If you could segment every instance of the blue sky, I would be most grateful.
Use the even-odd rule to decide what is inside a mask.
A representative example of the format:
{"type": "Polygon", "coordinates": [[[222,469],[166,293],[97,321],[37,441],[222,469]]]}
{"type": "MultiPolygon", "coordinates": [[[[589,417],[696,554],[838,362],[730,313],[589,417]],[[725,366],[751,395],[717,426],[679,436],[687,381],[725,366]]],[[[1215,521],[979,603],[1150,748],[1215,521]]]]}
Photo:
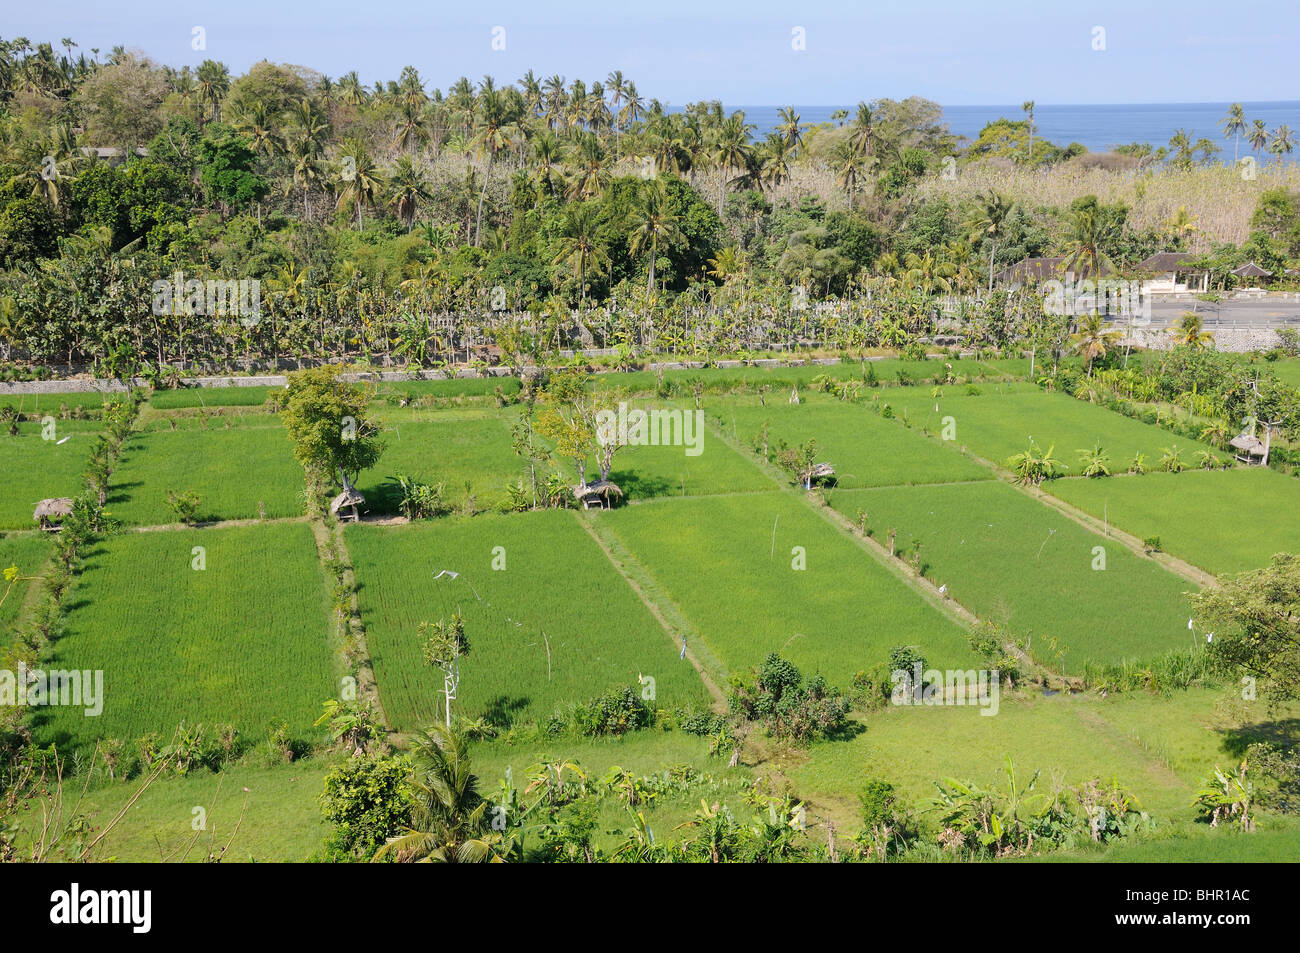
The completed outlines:
{"type": "Polygon", "coordinates": [[[211,56],[240,72],[259,59],[305,64],[335,77],[355,67],[365,81],[395,78],[404,64],[414,64],[428,83],[444,89],[460,75],[514,81],[528,69],[592,81],[617,67],[636,82],[641,95],[675,104],[708,97],[730,104],[837,104],[888,96],[922,95],[947,105],[1020,103],[1138,103],[1296,99],[1294,52],[1300,44],[1300,21],[1294,0],[1257,0],[1233,5],[1217,0],[1094,2],[1085,5],[1023,0],[921,0],[917,2],[733,2],[729,0],[616,0],[603,4],[568,2],[480,2],[239,0],[211,3],[152,0],[108,4],[102,0],[39,0],[8,4],[0,30],[6,38],[22,35],[33,41],[69,36],[86,49],[122,44],[177,67],[211,56]],[[206,29],[206,52],[190,48],[195,25],[206,29]],[[492,50],[493,27],[504,27],[505,51],[492,50]],[[803,27],[807,49],[795,51],[791,43],[794,28],[803,27]],[[1092,49],[1097,26],[1105,30],[1105,50],[1092,49]]]}

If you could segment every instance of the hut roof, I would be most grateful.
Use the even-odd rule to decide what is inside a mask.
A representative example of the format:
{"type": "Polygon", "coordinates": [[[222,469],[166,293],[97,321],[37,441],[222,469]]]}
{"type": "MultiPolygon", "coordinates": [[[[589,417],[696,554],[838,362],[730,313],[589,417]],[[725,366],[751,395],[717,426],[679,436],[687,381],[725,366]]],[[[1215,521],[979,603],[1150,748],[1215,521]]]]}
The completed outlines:
{"type": "Polygon", "coordinates": [[[1234,438],[1230,441],[1230,445],[1234,448],[1248,453],[1252,455],[1262,456],[1265,451],[1265,444],[1257,437],[1251,434],[1243,433],[1234,438]]]}
{"type": "Polygon", "coordinates": [[[365,504],[365,497],[357,490],[350,486],[345,486],[344,490],[334,497],[330,505],[330,513],[337,514],[340,509],[346,506],[359,506],[365,504]]]}
{"type": "Polygon", "coordinates": [[[1241,277],[1272,277],[1272,272],[1265,270],[1253,261],[1232,270],[1231,274],[1241,277]]]}
{"type": "Polygon", "coordinates": [[[573,488],[575,498],[582,500],[594,497],[607,498],[611,496],[622,497],[623,493],[618,485],[609,480],[598,480],[591,483],[581,485],[573,488]]]}
{"type": "Polygon", "coordinates": [[[35,508],[33,519],[38,520],[51,517],[66,517],[72,513],[74,503],[71,498],[49,498],[40,501],[35,508]]]}
{"type": "Polygon", "coordinates": [[[1155,253],[1143,261],[1137,266],[1139,270],[1156,273],[1173,272],[1182,269],[1189,261],[1194,260],[1197,256],[1188,252],[1166,252],[1155,253]]]}
{"type": "Polygon", "coordinates": [[[810,475],[814,478],[834,476],[836,471],[831,463],[815,463],[810,470],[810,475]]]}

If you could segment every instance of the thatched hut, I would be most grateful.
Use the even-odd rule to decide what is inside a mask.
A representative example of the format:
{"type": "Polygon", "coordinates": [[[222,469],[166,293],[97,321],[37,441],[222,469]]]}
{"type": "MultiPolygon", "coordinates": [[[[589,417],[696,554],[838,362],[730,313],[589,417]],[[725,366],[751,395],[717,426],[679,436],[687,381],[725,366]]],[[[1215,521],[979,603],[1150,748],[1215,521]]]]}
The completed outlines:
{"type": "Polygon", "coordinates": [[[1253,433],[1244,432],[1231,440],[1230,445],[1236,452],[1235,457],[1237,461],[1246,464],[1260,466],[1266,465],[1270,448],[1270,433],[1266,431],[1266,440],[1261,440],[1253,433]]]}
{"type": "Polygon", "coordinates": [[[343,489],[330,503],[330,513],[343,522],[357,522],[359,518],[359,507],[365,504],[365,497],[344,478],[343,483],[343,489]]]}
{"type": "Polygon", "coordinates": [[[819,462],[811,465],[800,473],[805,489],[810,489],[815,485],[836,484],[837,480],[835,469],[831,463],[819,462]]]}
{"type": "Polygon", "coordinates": [[[39,501],[35,509],[33,519],[37,522],[42,530],[54,532],[60,530],[62,520],[72,513],[74,504],[72,498],[50,498],[39,501]]]}
{"type": "Polygon", "coordinates": [[[610,509],[616,500],[623,498],[623,493],[618,485],[608,480],[598,480],[594,482],[573,487],[574,498],[587,509],[594,508],[610,509]]]}

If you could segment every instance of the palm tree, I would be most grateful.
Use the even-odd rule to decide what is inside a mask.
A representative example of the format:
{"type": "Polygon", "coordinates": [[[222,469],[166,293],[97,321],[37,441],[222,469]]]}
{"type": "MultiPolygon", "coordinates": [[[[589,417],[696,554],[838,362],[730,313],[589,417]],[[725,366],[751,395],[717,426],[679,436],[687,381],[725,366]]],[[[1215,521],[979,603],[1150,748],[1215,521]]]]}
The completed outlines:
{"type": "Polygon", "coordinates": [[[981,203],[968,223],[972,242],[976,242],[987,239],[990,245],[989,260],[988,289],[991,294],[993,285],[995,252],[998,239],[1002,238],[1004,231],[1004,224],[1013,206],[1011,201],[998,193],[991,191],[981,199],[981,203]]]}
{"type": "Polygon", "coordinates": [[[1234,138],[1234,165],[1237,160],[1240,140],[1247,127],[1242,104],[1234,103],[1230,107],[1228,112],[1220,122],[1223,129],[1225,138],[1234,138]]]}
{"type": "Polygon", "coordinates": [[[1120,334],[1118,330],[1106,329],[1103,317],[1095,312],[1085,316],[1080,322],[1078,332],[1073,336],[1076,352],[1086,357],[1088,377],[1091,378],[1094,361],[1099,358],[1104,357],[1113,343],[1120,334]]]}
{"type": "Polygon", "coordinates": [[[661,179],[655,179],[646,184],[639,203],[634,207],[630,219],[631,226],[629,247],[633,255],[638,255],[649,249],[647,292],[653,292],[658,250],[682,239],[677,216],[670,206],[666,189],[661,179]]]}
{"type": "Polygon", "coordinates": [[[800,120],[799,114],[795,112],[793,107],[783,107],[778,112],[779,120],[774,131],[781,137],[787,149],[792,150],[796,149],[802,142],[800,120]]]}
{"type": "Polygon", "coordinates": [[[405,223],[408,233],[413,226],[420,203],[432,201],[432,193],[428,176],[425,171],[414,163],[410,156],[402,155],[397,160],[389,177],[390,204],[396,215],[405,223]]]}
{"type": "Polygon", "coordinates": [[[598,240],[599,223],[595,206],[582,202],[577,202],[569,207],[559,241],[559,249],[553,260],[553,265],[572,265],[574,274],[580,283],[580,299],[585,302],[588,266],[594,263],[597,267],[608,262],[608,257],[598,240]]]}
{"type": "Polygon", "coordinates": [[[503,862],[502,837],[491,830],[486,813],[490,803],[478,792],[478,778],[472,771],[467,742],[462,732],[435,725],[427,728],[416,738],[411,747],[412,776],[410,782],[414,799],[410,824],[403,834],[389,839],[377,852],[374,859],[452,863],[503,862]]]}
{"type": "Polygon", "coordinates": [[[864,101],[858,103],[855,116],[850,124],[849,141],[852,148],[861,155],[873,155],[875,143],[875,116],[870,105],[864,101]]]}
{"type": "Polygon", "coordinates": [[[550,130],[546,130],[532,141],[534,164],[532,178],[535,182],[543,187],[553,199],[558,194],[557,184],[563,185],[562,165],[564,154],[560,140],[550,130]]]}
{"type": "Polygon", "coordinates": [[[1187,206],[1182,205],[1164,227],[1165,232],[1175,239],[1175,242],[1180,244],[1187,235],[1198,230],[1197,218],[1189,213],[1187,206]]]}
{"type": "Polygon", "coordinates": [[[488,162],[478,203],[474,244],[478,247],[482,218],[482,209],[492,170],[500,153],[509,149],[520,130],[514,122],[506,100],[494,86],[490,77],[485,77],[480,92],[479,109],[481,120],[473,142],[479,150],[487,156],[488,162]]]}
{"type": "Polygon", "coordinates": [[[1185,312],[1180,318],[1178,323],[1171,331],[1174,337],[1175,344],[1188,346],[1193,349],[1199,349],[1213,341],[1213,336],[1208,332],[1203,330],[1203,320],[1200,315],[1193,312],[1185,312]]]}
{"type": "Polygon", "coordinates": [[[359,233],[363,229],[363,208],[372,205],[383,181],[377,165],[364,144],[358,138],[350,138],[345,142],[341,155],[340,179],[342,184],[339,194],[338,208],[347,203],[355,205],[359,233]]]}
{"type": "Polygon", "coordinates": [[[1028,136],[1028,161],[1032,166],[1033,158],[1033,154],[1032,150],[1033,142],[1035,102],[1031,100],[1022,103],[1022,110],[1027,114],[1028,136]]]}
{"type": "Polygon", "coordinates": [[[722,216],[724,207],[728,172],[733,169],[740,170],[747,168],[751,160],[752,154],[750,139],[754,126],[745,122],[743,113],[737,112],[723,120],[718,129],[713,147],[713,158],[719,171],[719,200],[718,215],[722,216]]]}
{"type": "Polygon", "coordinates": [[[1086,278],[1094,278],[1113,265],[1103,247],[1113,239],[1116,228],[1113,222],[1101,220],[1094,208],[1080,208],[1070,214],[1064,245],[1065,256],[1062,265],[1062,270],[1075,273],[1086,278]]]}
{"type": "Polygon", "coordinates": [[[1247,140],[1251,146],[1253,151],[1257,153],[1263,150],[1268,144],[1270,137],[1264,120],[1257,119],[1253,121],[1247,140]]]}
{"type": "Polygon", "coordinates": [[[203,106],[211,110],[210,119],[220,120],[220,102],[230,88],[230,78],[228,69],[224,64],[209,59],[203,61],[196,70],[196,77],[200,104],[199,125],[201,130],[208,115],[203,106]]]}
{"type": "Polygon", "coordinates": [[[1293,152],[1292,132],[1287,124],[1281,124],[1272,134],[1272,142],[1269,148],[1272,154],[1280,156],[1293,152]]]}
{"type": "Polygon", "coordinates": [[[234,128],[248,139],[254,153],[265,158],[269,158],[282,152],[285,147],[284,139],[277,130],[280,117],[274,116],[265,101],[259,99],[253,102],[250,107],[236,118],[234,128]]]}
{"type": "Polygon", "coordinates": [[[850,200],[851,209],[856,207],[856,197],[861,180],[869,174],[874,160],[869,156],[850,147],[841,147],[835,157],[835,169],[839,186],[845,191],[850,200]]]}
{"type": "Polygon", "coordinates": [[[577,166],[569,190],[569,199],[584,199],[602,194],[610,175],[605,163],[607,151],[596,134],[582,131],[578,140],[578,149],[577,166]]]}

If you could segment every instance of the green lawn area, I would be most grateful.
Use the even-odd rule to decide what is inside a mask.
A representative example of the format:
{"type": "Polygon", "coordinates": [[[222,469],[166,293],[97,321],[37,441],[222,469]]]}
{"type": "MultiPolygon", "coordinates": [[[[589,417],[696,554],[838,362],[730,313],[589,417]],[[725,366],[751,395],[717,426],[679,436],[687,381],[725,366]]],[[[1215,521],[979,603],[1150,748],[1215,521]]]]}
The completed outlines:
{"type": "Polygon", "coordinates": [[[293,517],[304,513],[303,475],[284,429],[272,418],[259,418],[263,425],[225,428],[163,430],[134,434],[127,440],[111,481],[106,510],[126,525],[161,525],[179,521],[167,503],[168,491],[194,490],[200,499],[198,514],[201,521],[259,518],[259,503],[264,505],[267,518],[293,517]]]}
{"type": "Polygon", "coordinates": [[[1226,471],[1186,471],[1180,474],[1158,473],[1102,479],[1073,479],[1052,481],[1043,485],[1049,493],[1139,538],[1159,536],[1164,550],[1212,573],[1234,573],[1267,565],[1273,553],[1300,551],[1300,525],[1295,518],[1300,505],[1300,481],[1269,469],[1241,467],[1226,471]]]}
{"type": "Polygon", "coordinates": [[[1008,458],[1026,449],[1031,438],[1044,450],[1054,445],[1054,455],[1068,468],[1067,475],[1079,472],[1078,453],[1099,443],[1109,455],[1112,469],[1122,472],[1138,452],[1145,454],[1147,468],[1157,467],[1164,447],[1178,446],[1185,466],[1196,466],[1195,451],[1212,448],[1065,395],[1045,392],[1028,383],[977,384],[982,393],[971,397],[963,387],[942,387],[942,396],[932,397],[929,388],[902,388],[881,393],[881,400],[889,403],[900,418],[905,412],[910,423],[940,433],[948,416],[955,422],[955,443],[988,460],[1004,465],[1008,458]]]}
{"type": "Polygon", "coordinates": [[[873,536],[887,546],[889,529],[896,529],[895,549],[909,559],[919,546],[926,575],[979,617],[1006,626],[1010,633],[1027,641],[1032,656],[1052,668],[1076,675],[1085,661],[1104,662],[1145,659],[1189,643],[1185,624],[1190,608],[1184,593],[1196,587],[1154,562],[1089,531],[1056,510],[1001,482],[838,491],[831,495],[831,505],[856,523],[865,509],[873,536]],[[1096,546],[1104,546],[1105,570],[1093,570],[1096,546]]]}
{"type": "Polygon", "coordinates": [[[453,710],[505,724],[529,718],[542,720],[569,703],[589,700],[614,685],[638,685],[638,676],[654,677],[657,708],[706,705],[705,688],[688,662],[678,658],[679,650],[589,536],[574,512],[552,510],[506,516],[484,515],[391,527],[351,526],[346,537],[357,575],[362,618],[383,704],[393,726],[407,731],[442,717],[442,676],[425,663],[418,626],[421,621],[435,622],[458,611],[464,615],[472,652],[461,666],[461,685],[453,710]],[[503,550],[505,570],[493,570],[494,548],[503,550]],[[444,569],[460,575],[437,577],[444,569]]]}
{"type": "Polygon", "coordinates": [[[33,512],[40,499],[77,496],[83,486],[82,474],[95,439],[93,433],[81,432],[64,433],[59,439],[67,438],[65,442],[43,439],[37,432],[13,436],[0,436],[0,529],[34,529],[33,512]]]}
{"type": "Polygon", "coordinates": [[[103,714],[88,718],[82,708],[52,707],[34,711],[35,737],[60,747],[83,746],[103,737],[131,741],[156,731],[167,744],[178,723],[230,724],[260,740],[271,724],[287,723],[296,738],[319,735],[312,727],[324,699],[338,695],[331,612],[310,526],[288,523],[223,529],[130,533],[110,538],[93,546],[67,603],[67,627],[44,662],[49,668],[103,670],[103,714]],[[193,569],[194,547],[205,548],[206,569],[193,569]]]}
{"type": "MultiPolygon", "coordinates": [[[[44,533],[31,535],[0,537],[0,572],[11,567],[17,567],[20,577],[33,576],[42,568],[50,554],[50,539],[44,533]]],[[[20,578],[15,580],[12,585],[5,583],[0,576],[0,631],[7,632],[7,627],[17,617],[31,585],[31,581],[20,578]]],[[[0,641],[0,647],[7,647],[11,640],[7,637],[0,641]]]]}
{"type": "Polygon", "coordinates": [[[729,671],[738,672],[758,664],[770,652],[780,652],[809,674],[820,671],[834,684],[846,687],[854,674],[886,660],[891,646],[917,644],[935,664],[967,667],[973,661],[963,630],[901,582],[847,536],[791,494],[778,492],[729,497],[655,501],[599,514],[693,623],[711,652],[729,671]],[[792,569],[795,546],[805,548],[806,570],[792,569]]]}
{"type": "Polygon", "coordinates": [[[782,399],[762,406],[752,397],[721,402],[710,401],[709,414],[723,431],[745,446],[762,448],[761,433],[764,423],[768,425],[768,447],[772,453],[781,441],[794,448],[812,439],[816,441],[818,461],[834,464],[839,487],[857,487],[993,479],[992,471],[962,456],[955,448],[944,447],[879,416],[871,408],[819,395],[806,396],[795,406],[782,399]]]}
{"type": "Polygon", "coordinates": [[[934,780],[949,777],[1006,788],[1005,761],[1010,755],[1020,784],[1027,783],[1034,771],[1041,771],[1037,790],[1040,794],[1057,782],[1074,786],[1095,777],[1107,782],[1112,778],[1138,795],[1144,808],[1160,822],[1189,822],[1194,816],[1191,804],[1200,783],[1218,765],[1234,764],[1234,754],[1225,747],[1225,733],[1232,723],[1218,713],[1219,690],[1199,688],[1163,696],[1134,693],[1101,698],[1094,695],[1001,697],[997,715],[984,717],[976,707],[890,706],[864,716],[866,730],[852,740],[814,745],[806,762],[789,773],[798,791],[808,798],[851,803],[867,778],[879,777],[892,781],[911,802],[935,796],[934,780]]]}

